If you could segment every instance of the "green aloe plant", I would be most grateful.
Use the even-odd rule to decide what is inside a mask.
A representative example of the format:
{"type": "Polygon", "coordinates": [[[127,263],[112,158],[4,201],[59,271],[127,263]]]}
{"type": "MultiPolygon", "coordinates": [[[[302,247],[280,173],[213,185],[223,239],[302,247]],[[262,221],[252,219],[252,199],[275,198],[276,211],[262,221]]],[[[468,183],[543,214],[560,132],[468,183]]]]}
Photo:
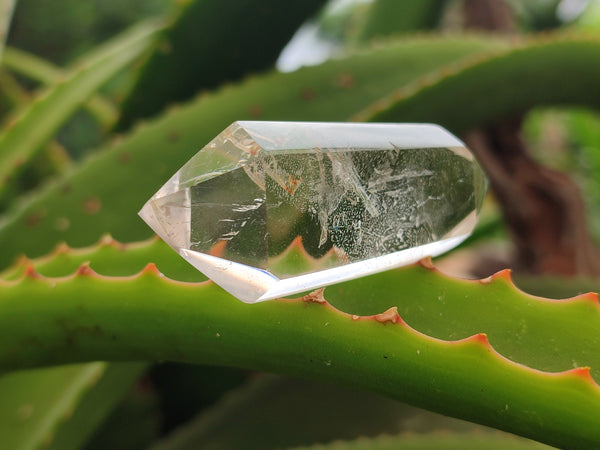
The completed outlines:
{"type": "MultiPolygon", "coordinates": [[[[417,29],[443,27],[442,15],[457,15],[453,2],[406,2],[400,10],[410,10],[396,29],[388,18],[397,13],[398,2],[376,1],[367,16],[349,24],[342,56],[286,74],[272,68],[275,57],[294,32],[324,2],[282,2],[195,0],[178,7],[172,18],[143,21],[64,68],[9,46],[4,53],[4,69],[18,76],[0,82],[0,93],[7,94],[27,77],[41,85],[36,93],[22,97],[17,111],[7,113],[0,132],[0,438],[7,448],[274,448],[508,448],[600,448],[600,305],[596,294],[582,292],[577,280],[562,280],[557,288],[534,276],[527,282],[554,299],[567,286],[581,294],[561,301],[526,294],[514,286],[509,269],[470,282],[443,274],[430,261],[336,285],[300,297],[249,305],[239,302],[190,267],[148,229],[135,212],[194,153],[234,120],[422,121],[439,123],[459,134],[552,104],[600,108],[596,81],[600,76],[600,37],[570,29],[519,38],[483,34],[416,34],[417,29]],[[106,134],[105,143],[65,171],[55,166],[53,179],[26,193],[15,180],[39,159],[79,109],[87,110],[106,134]],[[204,399],[187,412],[188,423],[168,434],[156,424],[157,411],[176,396],[204,399]],[[136,81],[123,102],[102,86],[122,75],[136,81]],[[242,51],[244,64],[211,64],[242,51]],[[256,371],[295,376],[308,382],[268,375],[248,375],[256,371]],[[159,383],[161,370],[171,374],[173,382],[159,383]],[[225,33],[224,8],[233,11],[225,33]],[[156,365],[157,360],[197,366],[156,365]],[[370,420],[350,413],[363,410],[370,420]]],[[[473,259],[477,243],[496,243],[501,221],[491,199],[484,207],[482,225],[460,251],[473,259]]],[[[318,265],[296,240],[277,261],[282,267],[318,265]]],[[[568,126],[581,131],[581,119],[572,115],[568,126]]],[[[319,18],[331,22],[333,13],[325,11],[319,18]]]]}

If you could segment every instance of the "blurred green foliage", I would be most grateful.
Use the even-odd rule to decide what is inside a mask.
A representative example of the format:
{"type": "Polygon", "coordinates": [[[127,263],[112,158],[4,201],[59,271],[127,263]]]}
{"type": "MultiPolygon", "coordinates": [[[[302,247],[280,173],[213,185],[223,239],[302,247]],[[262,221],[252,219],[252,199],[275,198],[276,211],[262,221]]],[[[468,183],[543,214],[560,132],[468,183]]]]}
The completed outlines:
{"type": "Polygon", "coordinates": [[[167,13],[175,7],[175,0],[120,0],[116,1],[98,0],[19,0],[14,13],[7,44],[25,50],[57,64],[61,66],[65,66],[97,45],[145,18],[167,13]]]}
{"type": "MultiPolygon", "coordinates": [[[[0,292],[0,317],[29,304],[4,327],[26,337],[13,348],[0,341],[0,363],[21,359],[37,365],[75,359],[83,364],[0,375],[0,448],[112,448],[274,448],[318,444],[315,448],[545,448],[539,444],[417,409],[367,393],[229,368],[175,363],[90,363],[94,354],[180,360],[207,357],[238,367],[280,368],[324,380],[343,380],[449,413],[566,446],[598,429],[597,389],[585,368],[557,378],[537,371],[588,366],[597,378],[597,306],[592,295],[570,302],[548,302],[521,294],[501,275],[493,282],[467,283],[414,267],[328,288],[325,297],[337,307],[351,314],[376,314],[396,305],[402,318],[419,330],[398,341],[392,324],[364,324],[374,349],[396,342],[398,355],[412,344],[435,349],[442,341],[473,337],[479,344],[448,347],[424,370],[430,381],[410,376],[423,358],[415,353],[395,376],[410,381],[395,387],[384,356],[366,351],[349,369],[312,364],[311,355],[329,350],[340,361],[351,358],[349,342],[361,339],[353,321],[324,336],[318,317],[337,322],[347,319],[317,305],[265,304],[262,319],[245,322],[239,317],[253,317],[257,310],[238,305],[211,284],[193,290],[148,273],[116,283],[153,262],[169,277],[193,282],[203,279],[159,240],[127,246],[106,237],[99,245],[77,250],[63,246],[39,260],[18,259],[18,253],[39,257],[61,241],[88,246],[110,231],[127,241],[141,240],[150,233],[134,213],[177,167],[233,119],[347,120],[352,117],[440,121],[461,130],[525,111],[523,134],[539,162],[571,173],[584,193],[591,230],[600,243],[600,117],[596,111],[570,108],[571,103],[597,106],[600,102],[596,87],[600,34],[600,1],[589,2],[586,9],[569,15],[560,12],[567,2],[557,0],[507,1],[524,44],[516,37],[461,34],[461,0],[381,0],[327,4],[323,1],[186,0],[18,0],[7,44],[41,59],[10,65],[10,53],[0,75],[0,161],[15,152],[9,176],[22,171],[21,179],[0,178],[6,201],[0,212],[0,268],[0,292]],[[114,71],[99,78],[85,72],[93,55],[104,57],[102,43],[155,15],[165,18],[169,26],[147,42],[130,66],[112,59],[114,71]],[[295,31],[308,20],[316,29],[316,38],[335,42],[340,59],[281,75],[272,66],[295,31]],[[194,344],[206,335],[201,319],[221,312],[237,343],[222,354],[194,344]],[[308,309],[301,331],[320,345],[297,342],[300,355],[277,353],[308,309]],[[107,315],[105,327],[116,326],[132,335],[127,352],[93,325],[107,315]],[[548,390],[556,399],[530,414],[525,406],[537,388],[548,390]],[[47,352],[38,351],[52,341],[36,337],[49,328],[67,336],[47,352]],[[286,306],[298,309],[285,335],[270,321],[287,317],[286,306]],[[38,272],[69,294],[59,298],[54,288],[39,294],[38,272]],[[482,398],[468,390],[486,377],[495,381],[482,398]],[[523,408],[485,409],[493,402],[503,405],[505,397],[523,403],[523,408]],[[449,405],[436,404],[436,398],[463,392],[470,394],[449,405]],[[471,382],[442,388],[449,375],[471,382]],[[140,316],[125,321],[131,304],[140,304],[140,316]],[[20,127],[21,147],[5,143],[20,127]],[[570,436],[585,421],[573,419],[579,414],[594,425],[570,436]],[[586,408],[560,409],[580,397],[586,408]],[[482,345],[484,332],[502,357],[482,345]],[[144,316],[143,305],[154,305],[159,313],[144,316]],[[193,324],[187,314],[208,308],[193,324]],[[541,417],[562,417],[555,424],[539,423],[541,417]],[[108,115],[94,114],[93,97],[108,115]],[[168,309],[189,297],[189,308],[168,309]],[[555,30],[555,36],[537,37],[540,30],[555,30]],[[578,73],[569,70],[569,61],[577,62],[578,73]],[[79,269],[80,276],[72,281],[65,278],[79,269]],[[108,278],[89,274],[87,265],[108,278]],[[569,107],[548,109],[559,101],[569,107]],[[352,442],[328,444],[341,437],[352,442]],[[353,380],[353,369],[365,375],[353,380]],[[89,80],[78,87],[72,79],[89,80]]],[[[566,280],[533,277],[522,282],[544,296],[555,297],[598,287],[597,280],[566,280]]],[[[505,239],[497,210],[490,207],[472,239],[460,250],[476,258],[475,242],[505,239]]]]}

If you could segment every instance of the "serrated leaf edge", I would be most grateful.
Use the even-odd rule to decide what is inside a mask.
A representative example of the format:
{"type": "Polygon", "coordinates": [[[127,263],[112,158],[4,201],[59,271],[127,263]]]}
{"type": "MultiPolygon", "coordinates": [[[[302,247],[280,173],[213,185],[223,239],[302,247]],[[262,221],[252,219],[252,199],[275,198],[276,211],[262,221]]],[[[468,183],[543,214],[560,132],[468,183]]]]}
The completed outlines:
{"type": "MultiPolygon", "coordinates": [[[[292,299],[277,299],[272,301],[287,303],[316,303],[330,309],[333,313],[341,315],[355,322],[374,322],[386,326],[395,326],[404,327],[421,338],[433,342],[451,347],[475,345],[501,359],[504,363],[532,371],[544,376],[574,378],[594,387],[600,395],[600,386],[593,378],[590,373],[590,366],[579,367],[559,372],[549,372],[536,369],[513,361],[505,357],[494,348],[489,341],[486,333],[481,332],[460,340],[444,340],[433,337],[419,331],[407,324],[399,315],[396,307],[392,307],[382,313],[371,315],[356,315],[347,313],[338,309],[326,300],[323,295],[324,289],[320,289],[307,295],[292,299]]],[[[150,277],[178,285],[205,287],[215,284],[210,280],[199,282],[188,282],[173,280],[163,275],[158,269],[154,263],[149,263],[139,273],[125,277],[112,277],[99,274],[92,270],[87,263],[83,263],[73,274],[62,277],[47,277],[38,273],[30,263],[20,279],[12,281],[0,280],[0,286],[15,286],[28,281],[48,283],[54,285],[85,277],[92,277],[100,280],[115,281],[128,281],[150,277]]],[[[489,284],[500,281],[510,284],[512,288],[519,290],[507,275],[510,271],[502,270],[484,280],[470,280],[458,279],[460,281],[484,284],[489,284]]],[[[560,302],[591,301],[589,296],[593,296],[594,305],[599,306],[597,294],[590,293],[561,300],[548,299],[523,293],[532,299],[540,301],[560,302]]],[[[431,269],[432,265],[430,261],[425,261],[426,267],[445,277],[457,280],[453,277],[444,274],[435,268],[431,269]]]]}

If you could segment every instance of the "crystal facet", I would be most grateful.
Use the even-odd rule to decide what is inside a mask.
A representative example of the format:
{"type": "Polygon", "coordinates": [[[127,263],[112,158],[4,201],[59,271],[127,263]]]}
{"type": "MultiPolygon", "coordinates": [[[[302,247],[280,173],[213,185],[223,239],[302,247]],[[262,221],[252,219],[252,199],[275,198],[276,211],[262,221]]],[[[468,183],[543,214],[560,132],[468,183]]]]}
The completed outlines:
{"type": "Polygon", "coordinates": [[[156,233],[190,263],[226,290],[244,302],[252,303],[297,293],[414,262],[426,256],[435,256],[452,248],[466,238],[474,228],[486,188],[484,174],[471,153],[460,140],[439,126],[422,124],[377,124],[238,121],[232,124],[185,164],[142,208],[140,215],[156,233]],[[300,238],[304,250],[293,252],[300,238]],[[312,258],[313,264],[306,264],[306,253],[312,258]]]}

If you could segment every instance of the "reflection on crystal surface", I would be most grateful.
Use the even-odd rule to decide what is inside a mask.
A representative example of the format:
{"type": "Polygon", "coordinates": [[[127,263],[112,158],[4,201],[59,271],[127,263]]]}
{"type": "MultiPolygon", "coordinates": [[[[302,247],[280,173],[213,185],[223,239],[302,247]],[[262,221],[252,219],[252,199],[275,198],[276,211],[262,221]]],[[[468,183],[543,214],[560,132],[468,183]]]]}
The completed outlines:
{"type": "Polygon", "coordinates": [[[486,183],[482,171],[462,142],[441,128],[435,125],[256,122],[236,122],[226,129],[187,163],[145,205],[140,214],[158,234],[187,260],[242,301],[253,302],[295,293],[416,261],[425,256],[442,253],[466,238],[473,228],[485,193],[486,183]],[[309,255],[325,263],[309,267],[299,264],[278,264],[281,254],[299,236],[309,255]]]}

